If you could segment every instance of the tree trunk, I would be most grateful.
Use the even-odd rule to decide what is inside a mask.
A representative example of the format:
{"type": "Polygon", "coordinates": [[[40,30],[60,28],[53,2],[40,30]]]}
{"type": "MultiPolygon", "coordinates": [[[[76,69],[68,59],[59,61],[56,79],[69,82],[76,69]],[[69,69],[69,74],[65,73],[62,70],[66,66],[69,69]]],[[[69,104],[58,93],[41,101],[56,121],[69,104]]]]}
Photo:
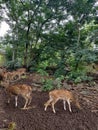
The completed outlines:
{"type": "Polygon", "coordinates": [[[28,52],[28,43],[29,45],[28,40],[25,45],[25,49],[24,56],[24,62],[23,66],[27,68],[27,64],[28,52]]]}

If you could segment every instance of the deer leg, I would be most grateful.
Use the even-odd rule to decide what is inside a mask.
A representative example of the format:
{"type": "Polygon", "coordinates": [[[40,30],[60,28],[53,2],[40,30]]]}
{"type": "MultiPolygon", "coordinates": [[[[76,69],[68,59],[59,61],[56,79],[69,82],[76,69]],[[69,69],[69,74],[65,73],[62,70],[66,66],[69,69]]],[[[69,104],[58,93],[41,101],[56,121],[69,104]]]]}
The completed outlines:
{"type": "Polygon", "coordinates": [[[18,96],[15,96],[15,107],[17,107],[17,104],[18,96]]]}
{"type": "Polygon", "coordinates": [[[28,104],[29,106],[32,100],[32,97],[30,95],[29,99],[28,104]]]}
{"type": "Polygon", "coordinates": [[[46,111],[48,106],[50,105],[53,99],[50,97],[50,99],[44,104],[45,106],[44,110],[46,111]]]}
{"type": "Polygon", "coordinates": [[[54,98],[52,102],[51,103],[53,112],[56,113],[54,106],[55,104],[58,100],[59,99],[54,98]]]}
{"type": "Polygon", "coordinates": [[[64,110],[66,110],[66,102],[67,101],[63,100],[64,110]]]}
{"type": "Polygon", "coordinates": [[[69,111],[72,112],[70,102],[70,100],[67,100],[69,108],[69,111]]]}
{"type": "Polygon", "coordinates": [[[26,101],[24,107],[21,109],[26,109],[28,102],[28,98],[25,98],[26,101]]]}
{"type": "Polygon", "coordinates": [[[54,109],[55,102],[54,101],[51,103],[53,112],[56,113],[55,108],[54,109]]]}
{"type": "Polygon", "coordinates": [[[7,103],[9,104],[10,103],[10,99],[9,97],[7,103]]]}
{"type": "Polygon", "coordinates": [[[8,93],[8,99],[7,103],[9,104],[12,96],[11,93],[8,93]]]}

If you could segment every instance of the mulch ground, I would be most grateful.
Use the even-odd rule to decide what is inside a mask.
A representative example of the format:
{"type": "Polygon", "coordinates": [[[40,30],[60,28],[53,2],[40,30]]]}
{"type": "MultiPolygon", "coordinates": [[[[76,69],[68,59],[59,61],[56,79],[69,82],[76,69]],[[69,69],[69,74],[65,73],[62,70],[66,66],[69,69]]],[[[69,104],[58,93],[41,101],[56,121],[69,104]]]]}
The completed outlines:
{"type": "MultiPolygon", "coordinates": [[[[82,110],[78,110],[72,103],[72,111],[74,112],[70,113],[68,110],[68,105],[66,112],[63,108],[63,104],[62,101],[59,101],[55,106],[56,110],[56,114],[53,113],[51,107],[49,107],[45,113],[44,108],[44,104],[48,99],[48,92],[37,91],[33,91],[32,94],[32,102],[31,104],[32,108],[28,110],[22,110],[19,108],[23,107],[24,103],[24,98],[23,100],[20,96],[18,102],[18,106],[19,107],[15,108],[14,103],[14,96],[11,100],[11,104],[7,104],[7,96],[4,90],[5,89],[1,87],[0,90],[0,130],[3,130],[3,128],[7,128],[9,123],[11,122],[15,122],[17,127],[17,130],[98,130],[98,116],[97,107],[98,97],[96,100],[96,104],[95,102],[95,98],[93,95],[94,99],[94,104],[92,102],[90,93],[89,91],[89,96],[86,97],[85,95],[87,95],[84,90],[82,85],[82,87],[83,91],[78,90],[81,94],[82,96],[84,93],[83,100],[81,95],[80,97],[80,103],[83,108],[82,110]],[[95,111],[92,111],[92,109],[95,109],[95,111]],[[94,105],[90,105],[91,104],[92,104],[94,105]],[[95,104],[95,108],[94,106],[95,104]]],[[[30,85],[32,83],[31,76],[30,78],[25,80],[26,79],[19,81],[22,83],[26,83],[30,85]]],[[[96,95],[97,93],[97,89],[95,94],[96,95]]],[[[93,90],[90,91],[93,92],[93,90]]],[[[95,93],[95,88],[94,91],[95,93]]]]}

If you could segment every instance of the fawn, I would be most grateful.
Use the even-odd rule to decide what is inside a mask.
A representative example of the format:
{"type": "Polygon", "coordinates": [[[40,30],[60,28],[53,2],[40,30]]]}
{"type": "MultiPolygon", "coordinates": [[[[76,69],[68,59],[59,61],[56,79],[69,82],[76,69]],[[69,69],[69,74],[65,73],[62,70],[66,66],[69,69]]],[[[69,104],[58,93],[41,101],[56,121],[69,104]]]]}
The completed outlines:
{"type": "Polygon", "coordinates": [[[71,108],[71,104],[69,103],[73,102],[80,110],[81,108],[81,107],[78,101],[78,97],[77,99],[74,94],[72,92],[65,89],[61,89],[57,90],[54,90],[49,92],[49,100],[44,104],[45,106],[44,110],[46,111],[48,106],[51,105],[52,107],[53,112],[56,113],[54,106],[57,101],[59,100],[63,100],[64,108],[65,111],[66,109],[66,100],[67,102],[69,107],[69,111],[72,112],[71,108]]]}
{"type": "Polygon", "coordinates": [[[18,69],[15,71],[10,72],[10,74],[9,79],[12,80],[13,80],[17,77],[19,80],[21,77],[21,76],[26,74],[26,69],[25,68],[21,68],[19,69],[18,69]]]}
{"type": "Polygon", "coordinates": [[[25,75],[26,73],[26,69],[25,68],[22,68],[18,69],[15,71],[5,73],[6,77],[5,79],[8,80],[15,80],[16,76],[17,77],[20,79],[22,75],[25,75]]]}
{"type": "Polygon", "coordinates": [[[32,95],[32,90],[31,86],[25,84],[21,84],[11,85],[10,87],[9,83],[1,82],[1,86],[2,84],[6,89],[7,94],[9,95],[8,102],[9,104],[10,102],[10,100],[11,96],[15,96],[15,107],[17,107],[17,103],[18,97],[19,95],[25,99],[25,103],[23,108],[21,109],[27,109],[27,105],[30,105],[32,98],[31,93],[32,95]]]}

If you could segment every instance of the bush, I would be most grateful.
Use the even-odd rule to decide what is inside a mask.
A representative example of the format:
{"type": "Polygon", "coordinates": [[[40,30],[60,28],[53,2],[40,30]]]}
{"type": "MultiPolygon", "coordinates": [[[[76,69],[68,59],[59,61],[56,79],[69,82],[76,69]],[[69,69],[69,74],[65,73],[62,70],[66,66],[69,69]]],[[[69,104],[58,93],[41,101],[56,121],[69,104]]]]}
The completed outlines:
{"type": "Polygon", "coordinates": [[[43,80],[44,85],[43,86],[43,91],[47,91],[57,88],[61,88],[62,82],[62,81],[64,78],[64,76],[62,76],[55,79],[56,80],[50,79],[43,80]]]}
{"type": "Polygon", "coordinates": [[[21,62],[17,60],[14,61],[10,60],[12,61],[7,61],[5,65],[5,67],[12,70],[13,69],[19,68],[23,65],[22,64],[21,62]]]}
{"type": "Polygon", "coordinates": [[[91,78],[93,77],[87,76],[86,72],[82,70],[77,70],[79,71],[73,71],[69,73],[66,77],[67,80],[71,80],[75,82],[75,83],[79,83],[83,81],[91,81],[93,79],[91,78]]]}
{"type": "Polygon", "coordinates": [[[53,89],[54,88],[53,84],[53,80],[51,79],[47,79],[49,80],[44,80],[43,82],[44,84],[42,89],[44,90],[42,91],[48,91],[53,89]]]}

